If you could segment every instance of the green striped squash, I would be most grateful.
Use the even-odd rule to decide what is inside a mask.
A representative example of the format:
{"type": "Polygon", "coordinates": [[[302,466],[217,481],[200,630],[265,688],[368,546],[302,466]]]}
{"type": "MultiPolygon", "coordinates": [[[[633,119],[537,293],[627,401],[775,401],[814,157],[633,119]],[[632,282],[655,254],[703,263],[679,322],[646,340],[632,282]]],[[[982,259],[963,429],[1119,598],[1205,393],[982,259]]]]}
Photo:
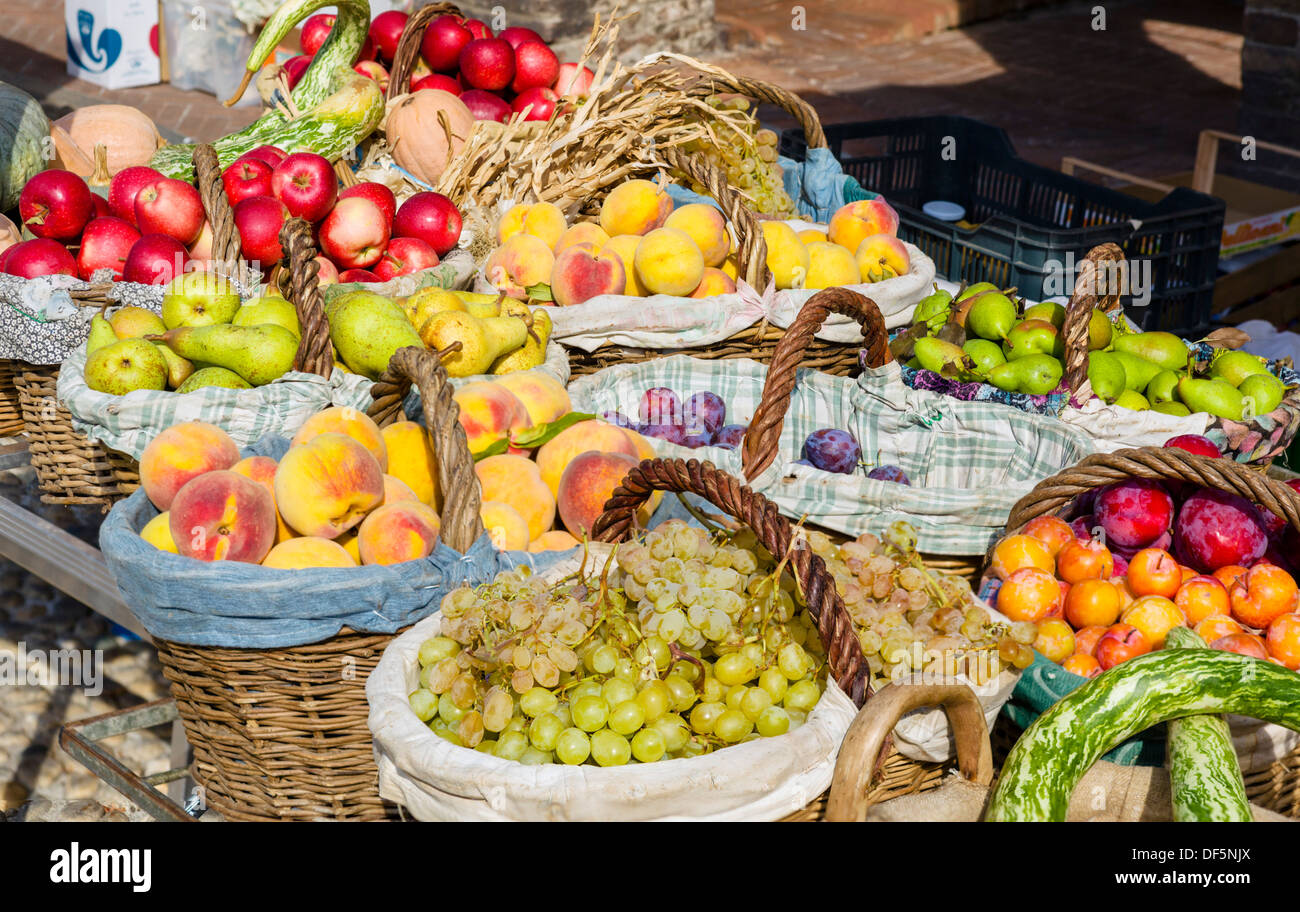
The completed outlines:
{"type": "Polygon", "coordinates": [[[48,163],[46,156],[53,148],[49,141],[50,124],[39,103],[31,95],[8,83],[0,82],[0,213],[16,208],[23,186],[37,173],[44,169],[48,163]]]}

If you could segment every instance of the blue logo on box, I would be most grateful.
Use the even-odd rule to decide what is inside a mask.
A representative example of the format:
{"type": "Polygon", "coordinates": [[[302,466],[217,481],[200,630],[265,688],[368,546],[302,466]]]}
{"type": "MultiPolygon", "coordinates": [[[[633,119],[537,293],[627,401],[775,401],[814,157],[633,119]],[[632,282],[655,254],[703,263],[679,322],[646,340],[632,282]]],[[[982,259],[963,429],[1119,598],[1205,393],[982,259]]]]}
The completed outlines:
{"type": "Polygon", "coordinates": [[[110,69],[120,56],[123,45],[121,34],[115,29],[105,29],[100,32],[97,41],[92,41],[94,33],[94,14],[87,10],[78,10],[77,15],[77,29],[80,42],[80,49],[75,45],[71,31],[66,32],[68,59],[80,68],[95,73],[101,73],[110,69]]]}

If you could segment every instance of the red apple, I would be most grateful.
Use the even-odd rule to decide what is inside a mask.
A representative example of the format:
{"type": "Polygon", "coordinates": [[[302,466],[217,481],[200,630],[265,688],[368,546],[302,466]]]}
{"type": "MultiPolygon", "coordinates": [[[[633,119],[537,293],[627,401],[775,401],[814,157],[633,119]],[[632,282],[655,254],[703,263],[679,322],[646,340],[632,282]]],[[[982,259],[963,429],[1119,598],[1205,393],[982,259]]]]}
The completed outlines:
{"type": "Polygon", "coordinates": [[[363,182],[342,190],[339,194],[339,200],[355,197],[367,198],[376,204],[384,214],[386,225],[391,233],[392,225],[396,212],[397,206],[394,194],[386,185],[376,182],[363,182]]]}
{"type": "Polygon", "coordinates": [[[1222,457],[1222,453],[1216,444],[1203,435],[1187,434],[1171,438],[1164,443],[1164,448],[1179,448],[1191,453],[1212,458],[1222,457]]]}
{"type": "Polygon", "coordinates": [[[272,172],[272,189],[274,196],[284,203],[291,215],[314,223],[325,217],[338,198],[338,179],[330,162],[322,156],[308,152],[298,152],[287,156],[272,172]]]}
{"type": "Polygon", "coordinates": [[[489,92],[477,89],[464,90],[460,97],[476,120],[496,121],[503,123],[508,120],[512,112],[510,104],[506,102],[499,96],[489,92]]]}
{"type": "Polygon", "coordinates": [[[136,226],[142,234],[162,233],[170,236],[187,246],[196,240],[206,217],[198,191],[194,186],[184,181],[164,177],[145,186],[137,195],[135,204],[136,226]]]}
{"type": "Polygon", "coordinates": [[[439,262],[438,255],[432,246],[426,242],[417,238],[407,237],[392,238],[381,258],[374,266],[372,270],[382,281],[387,281],[397,276],[406,275],[437,266],[439,262]]]}
{"type": "Polygon", "coordinates": [[[92,195],[85,181],[71,171],[52,169],[37,173],[23,186],[19,201],[19,212],[23,224],[35,237],[64,240],[76,238],[94,214],[92,195]]]}
{"type": "Polygon", "coordinates": [[[245,161],[251,158],[265,162],[273,169],[287,157],[287,153],[277,147],[270,145],[262,145],[245,153],[234,161],[239,162],[245,161]]]}
{"type": "Polygon", "coordinates": [[[547,121],[553,115],[560,100],[559,96],[549,88],[541,87],[533,87],[525,90],[518,95],[512,105],[512,111],[524,114],[524,121],[547,121]]]}
{"type": "Polygon", "coordinates": [[[457,77],[436,73],[425,76],[411,84],[411,91],[418,91],[422,89],[438,89],[459,96],[464,88],[457,77]]]}
{"type": "Polygon", "coordinates": [[[210,222],[205,221],[198,238],[189,247],[189,254],[192,260],[210,266],[214,236],[210,222]]]}
{"type": "Polygon", "coordinates": [[[462,217],[454,203],[447,197],[439,193],[424,191],[413,195],[400,206],[394,220],[394,233],[401,237],[419,238],[429,244],[440,258],[444,256],[457,245],[462,229],[462,217]]]}
{"type": "Polygon", "coordinates": [[[107,216],[111,216],[112,212],[106,197],[92,191],[92,201],[94,209],[92,219],[107,216]]]}
{"type": "Polygon", "coordinates": [[[580,67],[576,62],[567,62],[559,65],[557,80],[553,87],[557,94],[564,96],[584,96],[589,93],[594,81],[594,72],[585,66],[580,67]]]}
{"type": "Polygon", "coordinates": [[[161,173],[147,166],[132,166],[124,169],[112,178],[109,186],[108,201],[111,214],[136,227],[135,208],[135,199],[140,190],[146,185],[164,177],[161,173]]]}
{"type": "Polygon", "coordinates": [[[164,234],[145,234],[130,249],[123,268],[123,279],[128,282],[153,285],[166,284],[185,272],[185,268],[190,260],[185,247],[174,238],[164,234]]]}
{"type": "Polygon", "coordinates": [[[339,280],[339,271],[333,262],[323,255],[319,255],[314,258],[318,265],[319,269],[317,276],[319,284],[323,285],[332,284],[336,284],[339,280]]]}
{"type": "Polygon", "coordinates": [[[7,261],[13,250],[17,246],[16,242],[0,252],[0,274],[8,274],[7,267],[7,261]]]}
{"type": "Polygon", "coordinates": [[[52,239],[40,238],[21,242],[6,250],[4,256],[4,272],[23,278],[33,278],[49,275],[59,274],[77,277],[78,273],[76,262],[70,253],[63,245],[52,239]]]}
{"type": "Polygon", "coordinates": [[[379,14],[372,20],[369,31],[369,36],[378,50],[380,57],[385,60],[391,62],[395,55],[397,46],[409,18],[406,13],[395,10],[390,10],[379,14]]]}
{"type": "Polygon", "coordinates": [[[283,64],[282,69],[291,91],[296,86],[309,67],[314,58],[304,55],[299,55],[291,58],[283,64]]]}
{"type": "Polygon", "coordinates": [[[372,272],[366,269],[352,268],[338,274],[338,283],[376,283],[381,280],[372,272]]]}
{"type": "Polygon", "coordinates": [[[117,281],[122,279],[125,262],[132,247],[141,236],[137,230],[124,220],[109,216],[90,220],[83,232],[77,259],[78,272],[82,279],[89,281],[95,270],[106,268],[112,270],[112,280],[117,281]]]}
{"type": "Polygon", "coordinates": [[[515,76],[515,52],[508,42],[498,38],[476,38],[464,47],[460,54],[459,65],[462,78],[472,87],[488,91],[498,91],[508,88],[515,76]]]}
{"type": "Polygon", "coordinates": [[[516,72],[511,87],[514,92],[521,93],[530,88],[541,87],[549,88],[555,84],[559,74],[559,62],[553,51],[540,40],[525,40],[515,46],[516,72]]]}
{"type": "Polygon", "coordinates": [[[324,43],[337,18],[335,14],[317,14],[306,19],[302,25],[300,41],[303,53],[310,57],[314,56],[324,43]]]}
{"type": "Polygon", "coordinates": [[[235,205],[242,200],[250,197],[272,195],[272,166],[263,160],[255,158],[244,158],[233,163],[223,171],[222,177],[224,189],[231,206],[235,205]]]}
{"type": "Polygon", "coordinates": [[[367,34],[362,46],[356,58],[353,63],[359,62],[365,60],[372,60],[376,58],[377,53],[377,49],[372,38],[367,34]]]}
{"type": "Polygon", "coordinates": [[[499,33],[498,37],[508,42],[517,50],[522,43],[529,41],[544,42],[540,35],[533,30],[522,27],[508,27],[499,33]]]}
{"type": "Polygon", "coordinates": [[[366,197],[351,197],[339,201],[324,219],[319,230],[321,248],[336,264],[345,269],[370,267],[380,259],[389,240],[390,232],[383,213],[379,206],[366,197]]]}
{"type": "Polygon", "coordinates": [[[241,239],[241,253],[246,259],[257,262],[263,269],[276,263],[284,256],[278,235],[289,216],[289,212],[284,203],[272,196],[259,196],[243,200],[234,207],[234,220],[241,239]]]}
{"type": "Polygon", "coordinates": [[[421,52],[425,60],[434,71],[449,72],[457,68],[461,51],[474,37],[458,16],[444,15],[436,19],[428,26],[422,39],[421,52]]]}
{"type": "Polygon", "coordinates": [[[375,61],[364,60],[357,63],[353,68],[356,72],[377,82],[382,90],[386,92],[389,84],[389,74],[382,64],[375,61]]]}
{"type": "Polygon", "coordinates": [[[482,20],[476,19],[467,19],[464,23],[465,27],[469,30],[474,39],[489,39],[494,37],[492,31],[482,20]]]}

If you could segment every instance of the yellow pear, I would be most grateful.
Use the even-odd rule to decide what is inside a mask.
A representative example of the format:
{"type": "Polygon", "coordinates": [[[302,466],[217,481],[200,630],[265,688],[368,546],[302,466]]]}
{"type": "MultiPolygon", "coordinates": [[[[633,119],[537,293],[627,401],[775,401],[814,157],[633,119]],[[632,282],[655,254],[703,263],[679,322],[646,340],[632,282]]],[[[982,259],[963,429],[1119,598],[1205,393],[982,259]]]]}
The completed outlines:
{"type": "Polygon", "coordinates": [[[407,314],[413,326],[418,328],[434,314],[446,311],[466,311],[465,304],[459,297],[444,289],[436,287],[427,287],[417,291],[401,302],[401,306],[407,314]]]}
{"type": "Polygon", "coordinates": [[[440,350],[455,342],[461,342],[461,351],[448,354],[442,361],[450,377],[463,377],[486,374],[497,358],[522,346],[527,338],[527,325],[517,317],[491,317],[481,320],[463,312],[445,311],[433,315],[420,327],[420,338],[432,349],[440,350]]]}
{"type": "Polygon", "coordinates": [[[516,372],[537,367],[544,363],[546,346],[552,329],[551,319],[545,308],[538,308],[532,311],[532,331],[527,337],[522,347],[497,359],[492,366],[491,373],[498,375],[516,372]]]}

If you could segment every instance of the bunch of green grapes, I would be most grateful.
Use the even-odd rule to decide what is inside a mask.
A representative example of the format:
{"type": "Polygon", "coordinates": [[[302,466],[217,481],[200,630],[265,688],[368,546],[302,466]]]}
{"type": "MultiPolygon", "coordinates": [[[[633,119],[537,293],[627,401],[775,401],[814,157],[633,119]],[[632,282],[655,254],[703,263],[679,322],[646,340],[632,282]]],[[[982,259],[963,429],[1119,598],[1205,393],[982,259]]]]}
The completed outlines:
{"type": "Polygon", "coordinates": [[[805,534],[808,547],[823,559],[854,622],[860,645],[872,673],[872,687],[878,689],[898,676],[919,672],[950,677],[963,674],[979,685],[998,675],[1004,666],[1026,667],[1034,660],[1031,645],[1036,635],[1035,625],[997,623],[978,602],[964,578],[928,570],[916,550],[917,535],[910,523],[895,522],[882,538],[869,532],[838,546],[824,534],[813,530],[805,534]]]}
{"type": "Polygon", "coordinates": [[[598,577],[580,573],[550,586],[521,569],[500,574],[490,585],[457,588],[442,599],[442,632],[420,646],[420,687],[409,696],[413,711],[437,734],[452,743],[527,764],[549,763],[614,765],[696,756],[740,742],[783,734],[800,726],[821,697],[825,678],[824,652],[814,627],[793,597],[794,583],[749,534],[715,538],[680,521],[669,521],[639,540],[619,547],[598,577]]]}
{"type": "MultiPolygon", "coordinates": [[[[726,175],[729,184],[749,197],[760,214],[780,218],[791,218],[797,215],[796,207],[786,192],[778,159],[778,138],[776,133],[767,129],[759,129],[757,119],[750,110],[750,101],[740,97],[723,98],[715,96],[708,100],[709,106],[727,113],[727,121],[709,120],[711,136],[693,140],[682,145],[684,150],[703,159],[726,175]]],[[[691,183],[692,189],[699,193],[708,192],[702,186],[691,183]]]]}

